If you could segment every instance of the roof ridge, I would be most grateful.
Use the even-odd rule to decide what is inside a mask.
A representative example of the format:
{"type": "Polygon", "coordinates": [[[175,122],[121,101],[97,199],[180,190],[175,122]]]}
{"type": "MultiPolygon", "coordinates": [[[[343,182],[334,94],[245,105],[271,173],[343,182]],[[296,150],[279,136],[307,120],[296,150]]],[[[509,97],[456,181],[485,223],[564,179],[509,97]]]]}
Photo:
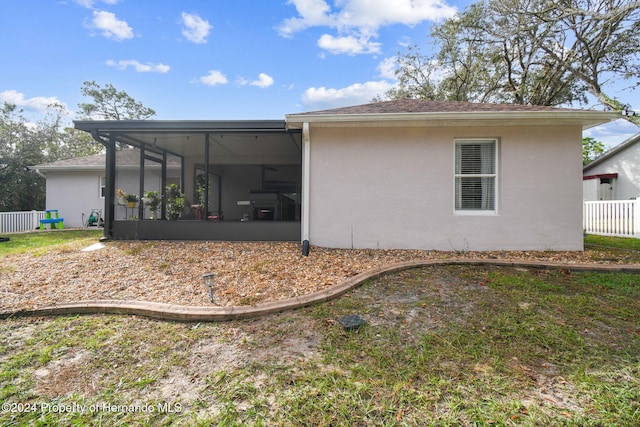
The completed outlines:
{"type": "Polygon", "coordinates": [[[509,112],[546,111],[550,112],[557,111],[587,111],[589,110],[550,106],[497,103],[477,103],[466,101],[459,101],[419,99],[404,98],[395,100],[379,101],[352,106],[334,108],[330,109],[298,113],[293,115],[351,114],[377,114],[392,113],[399,114],[403,113],[456,112],[509,112]]]}

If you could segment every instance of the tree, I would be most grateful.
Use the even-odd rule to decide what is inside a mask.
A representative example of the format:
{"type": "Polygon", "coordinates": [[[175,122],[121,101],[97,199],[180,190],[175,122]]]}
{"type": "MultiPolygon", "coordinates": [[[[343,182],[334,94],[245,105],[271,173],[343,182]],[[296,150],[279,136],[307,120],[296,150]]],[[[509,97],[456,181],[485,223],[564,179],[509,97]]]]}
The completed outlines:
{"type": "MultiPolygon", "coordinates": [[[[545,0],[487,0],[473,4],[458,16],[435,26],[431,33],[431,40],[436,49],[435,54],[424,56],[414,46],[400,56],[397,74],[400,87],[388,93],[388,97],[406,96],[484,102],[500,102],[535,105],[559,105],[586,104],[588,92],[608,108],[619,111],[629,107],[607,95],[605,88],[617,79],[635,80],[635,86],[640,85],[640,2],[625,0],[563,0],[556,2],[545,0]]],[[[629,116],[629,120],[638,123],[638,118],[629,116]]]]}
{"type": "Polygon", "coordinates": [[[69,115],[61,105],[51,105],[47,114],[37,122],[30,122],[16,105],[4,103],[0,111],[0,211],[17,211],[37,209],[45,209],[45,179],[34,170],[32,166],[53,161],[99,153],[103,147],[92,141],[91,137],[83,132],[74,132],[70,128],[64,129],[64,118],[69,115]]]}
{"type": "MultiPolygon", "coordinates": [[[[616,79],[633,80],[632,86],[638,86],[640,82],[640,2],[625,0],[563,0],[555,2],[536,0],[537,7],[531,9],[523,8],[522,13],[529,21],[531,27],[550,21],[554,24],[548,41],[541,46],[546,54],[582,83],[588,92],[606,107],[615,111],[623,111],[629,107],[606,94],[605,87],[616,79]]],[[[637,116],[625,115],[628,120],[640,125],[640,121],[637,116]]],[[[499,4],[509,0],[499,0],[499,4]]]]}
{"type": "Polygon", "coordinates": [[[102,87],[94,81],[85,81],[81,89],[82,95],[93,99],[93,103],[82,103],[78,105],[80,110],[79,114],[85,118],[93,118],[109,120],[144,120],[154,116],[156,113],[153,109],[145,107],[143,104],[133,99],[124,91],[119,91],[109,83],[102,87]]]}
{"type": "Polygon", "coordinates": [[[42,163],[45,159],[45,141],[37,137],[37,133],[28,127],[21,111],[13,104],[4,103],[0,113],[0,211],[17,211],[37,209],[44,209],[45,182],[42,177],[28,170],[26,166],[42,163]]]}
{"type": "Polygon", "coordinates": [[[603,143],[591,137],[584,137],[582,141],[583,151],[583,165],[587,164],[594,160],[605,152],[605,147],[603,143]]]}

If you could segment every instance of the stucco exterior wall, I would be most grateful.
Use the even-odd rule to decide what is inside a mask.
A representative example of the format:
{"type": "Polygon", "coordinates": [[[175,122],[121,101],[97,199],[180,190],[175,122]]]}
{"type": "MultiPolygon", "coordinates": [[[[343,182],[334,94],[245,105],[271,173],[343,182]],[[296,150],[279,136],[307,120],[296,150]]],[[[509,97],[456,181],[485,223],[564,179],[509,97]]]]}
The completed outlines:
{"type": "MultiPolygon", "coordinates": [[[[59,171],[51,170],[47,172],[46,187],[46,209],[58,209],[60,217],[64,218],[64,227],[83,227],[83,212],[85,222],[93,209],[101,209],[104,218],[105,199],[100,195],[100,178],[106,175],[103,171],[59,171]]],[[[116,177],[116,187],[128,193],[139,194],[139,170],[119,170],[116,177]]],[[[161,180],[159,169],[145,173],[145,188],[149,191],[160,191],[161,180]]],[[[127,210],[122,206],[115,205],[115,219],[124,219],[128,216],[137,215],[137,211],[127,210]]]]}
{"type": "Polygon", "coordinates": [[[47,173],[46,186],[46,209],[58,209],[60,217],[64,218],[64,223],[65,227],[83,227],[83,222],[82,213],[85,213],[85,222],[88,217],[92,209],[100,209],[104,210],[104,198],[100,197],[100,177],[104,176],[104,172],[98,171],[80,171],[76,172],[64,171],[65,172],[50,171],[47,173]]]}
{"type": "MultiPolygon", "coordinates": [[[[626,200],[635,197],[640,198],[640,143],[637,143],[622,151],[621,151],[597,164],[585,171],[585,175],[594,175],[612,173],[619,173],[615,183],[615,199],[622,200],[626,200]]],[[[599,200],[596,198],[588,198],[590,194],[585,194],[585,200],[599,200]]]]}
{"type": "Polygon", "coordinates": [[[599,179],[588,179],[583,181],[583,200],[588,201],[594,201],[599,200],[598,195],[598,187],[600,183],[599,179]]]}
{"type": "Polygon", "coordinates": [[[581,130],[580,126],[560,127],[485,127],[451,128],[335,128],[311,127],[310,132],[310,174],[309,239],[311,244],[326,247],[351,248],[406,248],[465,251],[470,250],[582,250],[582,193],[581,130]],[[454,138],[498,138],[497,215],[460,214],[454,211],[454,138]]]}
{"type": "MultiPolygon", "coordinates": [[[[131,193],[140,196],[139,186],[140,178],[139,169],[121,169],[116,171],[116,189],[121,189],[126,193],[131,193]]],[[[161,192],[161,172],[159,168],[153,169],[146,169],[144,178],[145,184],[145,191],[152,191],[161,192]]],[[[131,217],[138,217],[138,209],[128,209],[123,206],[116,204],[114,214],[116,220],[128,219],[131,217]]],[[[148,209],[145,209],[145,218],[149,218],[150,214],[148,209]]],[[[104,210],[104,198],[102,206],[104,210]]],[[[168,171],[168,175],[172,175],[168,171]]]]}

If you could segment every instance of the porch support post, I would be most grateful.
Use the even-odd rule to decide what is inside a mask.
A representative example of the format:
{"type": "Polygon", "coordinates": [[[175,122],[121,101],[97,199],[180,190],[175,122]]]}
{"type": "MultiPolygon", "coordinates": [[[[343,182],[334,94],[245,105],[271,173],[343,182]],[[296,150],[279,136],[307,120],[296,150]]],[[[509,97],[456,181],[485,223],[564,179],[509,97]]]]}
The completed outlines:
{"type": "Polygon", "coordinates": [[[185,163],[184,156],[181,156],[181,164],[180,183],[180,190],[183,194],[184,193],[185,179],[185,163]]]}
{"type": "Polygon", "coordinates": [[[166,198],[167,176],[167,151],[163,150],[162,154],[161,175],[161,219],[166,219],[166,205],[167,207],[166,198]]]}
{"type": "Polygon", "coordinates": [[[114,134],[109,134],[109,140],[104,142],[100,139],[97,140],[101,141],[106,148],[106,170],[105,203],[104,226],[104,237],[110,239],[113,234],[113,226],[115,215],[115,208],[114,204],[116,187],[116,140],[114,134]]]}
{"type": "MultiPolygon", "coordinates": [[[[205,135],[205,156],[204,171],[205,177],[204,200],[204,205],[203,220],[208,220],[209,204],[209,166],[210,144],[210,137],[207,132],[205,135]]],[[[198,185],[196,176],[196,186],[198,185]]]]}
{"type": "Polygon", "coordinates": [[[144,171],[145,159],[145,153],[144,144],[141,144],[140,149],[140,159],[139,182],[139,191],[138,214],[138,219],[140,220],[144,219],[144,206],[142,201],[144,190],[144,186],[145,182],[144,181],[145,175],[144,171]]]}
{"type": "Polygon", "coordinates": [[[302,216],[301,220],[302,228],[302,242],[309,241],[309,229],[310,225],[309,221],[310,207],[310,143],[309,122],[304,122],[302,130],[303,158],[302,159],[302,216]]]}

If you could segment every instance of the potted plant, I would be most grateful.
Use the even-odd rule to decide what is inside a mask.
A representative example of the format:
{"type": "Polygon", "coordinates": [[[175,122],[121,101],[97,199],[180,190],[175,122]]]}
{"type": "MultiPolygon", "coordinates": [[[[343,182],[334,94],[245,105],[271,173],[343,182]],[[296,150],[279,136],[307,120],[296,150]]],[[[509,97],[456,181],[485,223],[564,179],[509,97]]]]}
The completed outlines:
{"type": "Polygon", "coordinates": [[[126,193],[124,197],[124,198],[127,203],[129,208],[135,208],[138,201],[139,200],[137,195],[130,193],[126,193]]]}
{"type": "Polygon", "coordinates": [[[167,215],[168,219],[173,220],[177,220],[180,216],[185,206],[186,202],[183,194],[177,184],[170,184],[166,189],[167,211],[167,215]]]}
{"type": "Polygon", "coordinates": [[[143,199],[144,204],[150,208],[151,219],[157,219],[157,212],[159,207],[162,200],[162,196],[159,192],[153,191],[147,191],[144,195],[143,199]]]}
{"type": "Polygon", "coordinates": [[[119,189],[116,192],[116,196],[117,196],[121,205],[126,205],[130,208],[135,208],[136,204],[139,200],[137,195],[130,193],[125,193],[123,190],[119,189]]]}

